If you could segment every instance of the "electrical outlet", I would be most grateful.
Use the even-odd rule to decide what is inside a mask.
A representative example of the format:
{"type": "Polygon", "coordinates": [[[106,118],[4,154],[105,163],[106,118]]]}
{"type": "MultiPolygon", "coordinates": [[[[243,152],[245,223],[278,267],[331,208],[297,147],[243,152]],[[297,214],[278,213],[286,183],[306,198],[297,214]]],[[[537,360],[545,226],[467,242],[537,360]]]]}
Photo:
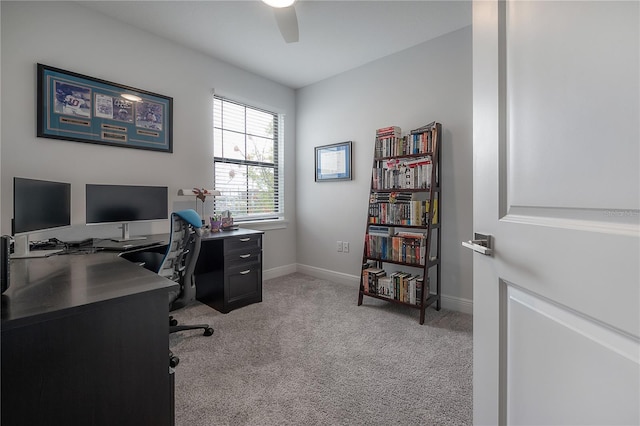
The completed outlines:
{"type": "Polygon", "coordinates": [[[349,251],[349,242],[346,242],[346,241],[342,243],[342,251],[346,253],[350,252],[349,251]]]}
{"type": "Polygon", "coordinates": [[[337,241],[337,250],[338,252],[342,252],[343,250],[343,242],[341,241],[337,241]]]}

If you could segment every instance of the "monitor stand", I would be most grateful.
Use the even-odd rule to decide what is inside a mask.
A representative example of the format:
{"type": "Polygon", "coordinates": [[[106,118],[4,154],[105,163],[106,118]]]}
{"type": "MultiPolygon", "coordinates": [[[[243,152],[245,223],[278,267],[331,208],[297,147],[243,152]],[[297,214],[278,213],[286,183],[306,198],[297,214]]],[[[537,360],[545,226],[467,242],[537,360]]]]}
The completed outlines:
{"type": "Polygon", "coordinates": [[[29,234],[23,234],[14,237],[14,253],[11,254],[10,259],[37,258],[41,258],[50,256],[64,251],[64,249],[42,250],[37,250],[31,251],[29,247],[29,234]]]}
{"type": "Polygon", "coordinates": [[[148,237],[143,236],[131,237],[129,233],[129,223],[123,223],[120,228],[122,229],[122,237],[120,238],[115,238],[111,239],[111,241],[118,242],[122,242],[140,240],[144,240],[148,237]]]}

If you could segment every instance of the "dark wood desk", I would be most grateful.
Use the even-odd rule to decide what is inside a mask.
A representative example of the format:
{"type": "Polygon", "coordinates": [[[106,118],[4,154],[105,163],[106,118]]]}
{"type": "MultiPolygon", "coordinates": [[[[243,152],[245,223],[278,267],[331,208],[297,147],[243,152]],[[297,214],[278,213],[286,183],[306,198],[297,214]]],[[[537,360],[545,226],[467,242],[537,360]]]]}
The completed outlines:
{"type": "Polygon", "coordinates": [[[1,422],[3,426],[24,425],[173,425],[173,378],[168,365],[168,292],[177,284],[118,257],[116,253],[97,253],[86,255],[69,255],[35,259],[11,260],[11,285],[2,297],[1,324],[1,422]]]}
{"type": "MultiPolygon", "coordinates": [[[[232,231],[211,232],[204,230],[202,234],[202,240],[200,252],[194,273],[196,284],[196,299],[223,313],[227,313],[233,310],[254,303],[262,302],[262,241],[263,231],[240,228],[232,231]]],[[[147,241],[153,241],[159,244],[156,249],[167,245],[169,234],[149,235],[147,241]]],[[[119,247],[123,248],[123,243],[112,243],[108,241],[99,243],[113,251],[119,247]]],[[[142,248],[141,250],[155,250],[151,248],[142,248]]]]}

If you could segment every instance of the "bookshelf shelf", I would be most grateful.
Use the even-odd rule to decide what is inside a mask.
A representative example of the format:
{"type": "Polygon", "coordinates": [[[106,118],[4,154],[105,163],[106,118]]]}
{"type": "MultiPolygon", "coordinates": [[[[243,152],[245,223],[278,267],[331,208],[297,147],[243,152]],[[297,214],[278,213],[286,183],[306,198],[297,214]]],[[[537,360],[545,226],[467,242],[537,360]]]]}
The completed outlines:
{"type": "Polygon", "coordinates": [[[394,156],[382,157],[378,157],[374,160],[378,161],[394,159],[416,158],[422,157],[426,155],[433,155],[433,151],[427,151],[425,152],[417,153],[394,156]]]}
{"type": "MultiPolygon", "coordinates": [[[[377,223],[371,223],[368,225],[375,225],[387,227],[399,227],[411,229],[411,228],[416,229],[424,229],[424,226],[420,225],[411,225],[392,223],[379,223],[375,222],[377,223]]],[[[439,224],[432,224],[430,229],[436,229],[440,228],[439,224]]]]}
{"type": "Polygon", "coordinates": [[[402,265],[419,268],[423,268],[424,266],[423,264],[400,261],[376,257],[372,257],[368,256],[367,259],[372,261],[393,264],[402,265]]]}
{"type": "Polygon", "coordinates": [[[439,192],[440,188],[435,188],[431,189],[429,188],[421,189],[399,188],[385,188],[383,189],[375,189],[375,192],[380,193],[384,193],[405,192],[409,193],[418,192],[439,192]]]}
{"type": "MultiPolygon", "coordinates": [[[[421,309],[421,305],[413,304],[394,299],[391,299],[387,297],[378,295],[374,293],[365,292],[364,295],[373,298],[386,301],[392,303],[410,307],[416,309],[421,309]]],[[[426,305],[427,307],[437,301],[437,295],[430,295],[427,299],[426,305]]]]}
{"type": "Polygon", "coordinates": [[[365,296],[418,309],[420,313],[419,323],[424,324],[426,308],[434,304],[436,310],[441,310],[441,228],[440,224],[441,194],[438,172],[442,131],[440,123],[433,122],[403,136],[399,128],[394,126],[376,130],[376,135],[369,204],[358,301],[358,305],[362,305],[365,296]]]}

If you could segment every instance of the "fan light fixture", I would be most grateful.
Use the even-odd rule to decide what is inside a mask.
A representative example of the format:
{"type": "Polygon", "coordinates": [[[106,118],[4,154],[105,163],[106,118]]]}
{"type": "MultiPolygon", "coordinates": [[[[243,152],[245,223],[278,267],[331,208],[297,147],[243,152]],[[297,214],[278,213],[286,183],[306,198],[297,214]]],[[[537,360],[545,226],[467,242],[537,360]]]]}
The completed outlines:
{"type": "Polygon", "coordinates": [[[264,3],[272,7],[277,8],[283,8],[291,6],[294,4],[296,0],[262,0],[264,3]]]}

